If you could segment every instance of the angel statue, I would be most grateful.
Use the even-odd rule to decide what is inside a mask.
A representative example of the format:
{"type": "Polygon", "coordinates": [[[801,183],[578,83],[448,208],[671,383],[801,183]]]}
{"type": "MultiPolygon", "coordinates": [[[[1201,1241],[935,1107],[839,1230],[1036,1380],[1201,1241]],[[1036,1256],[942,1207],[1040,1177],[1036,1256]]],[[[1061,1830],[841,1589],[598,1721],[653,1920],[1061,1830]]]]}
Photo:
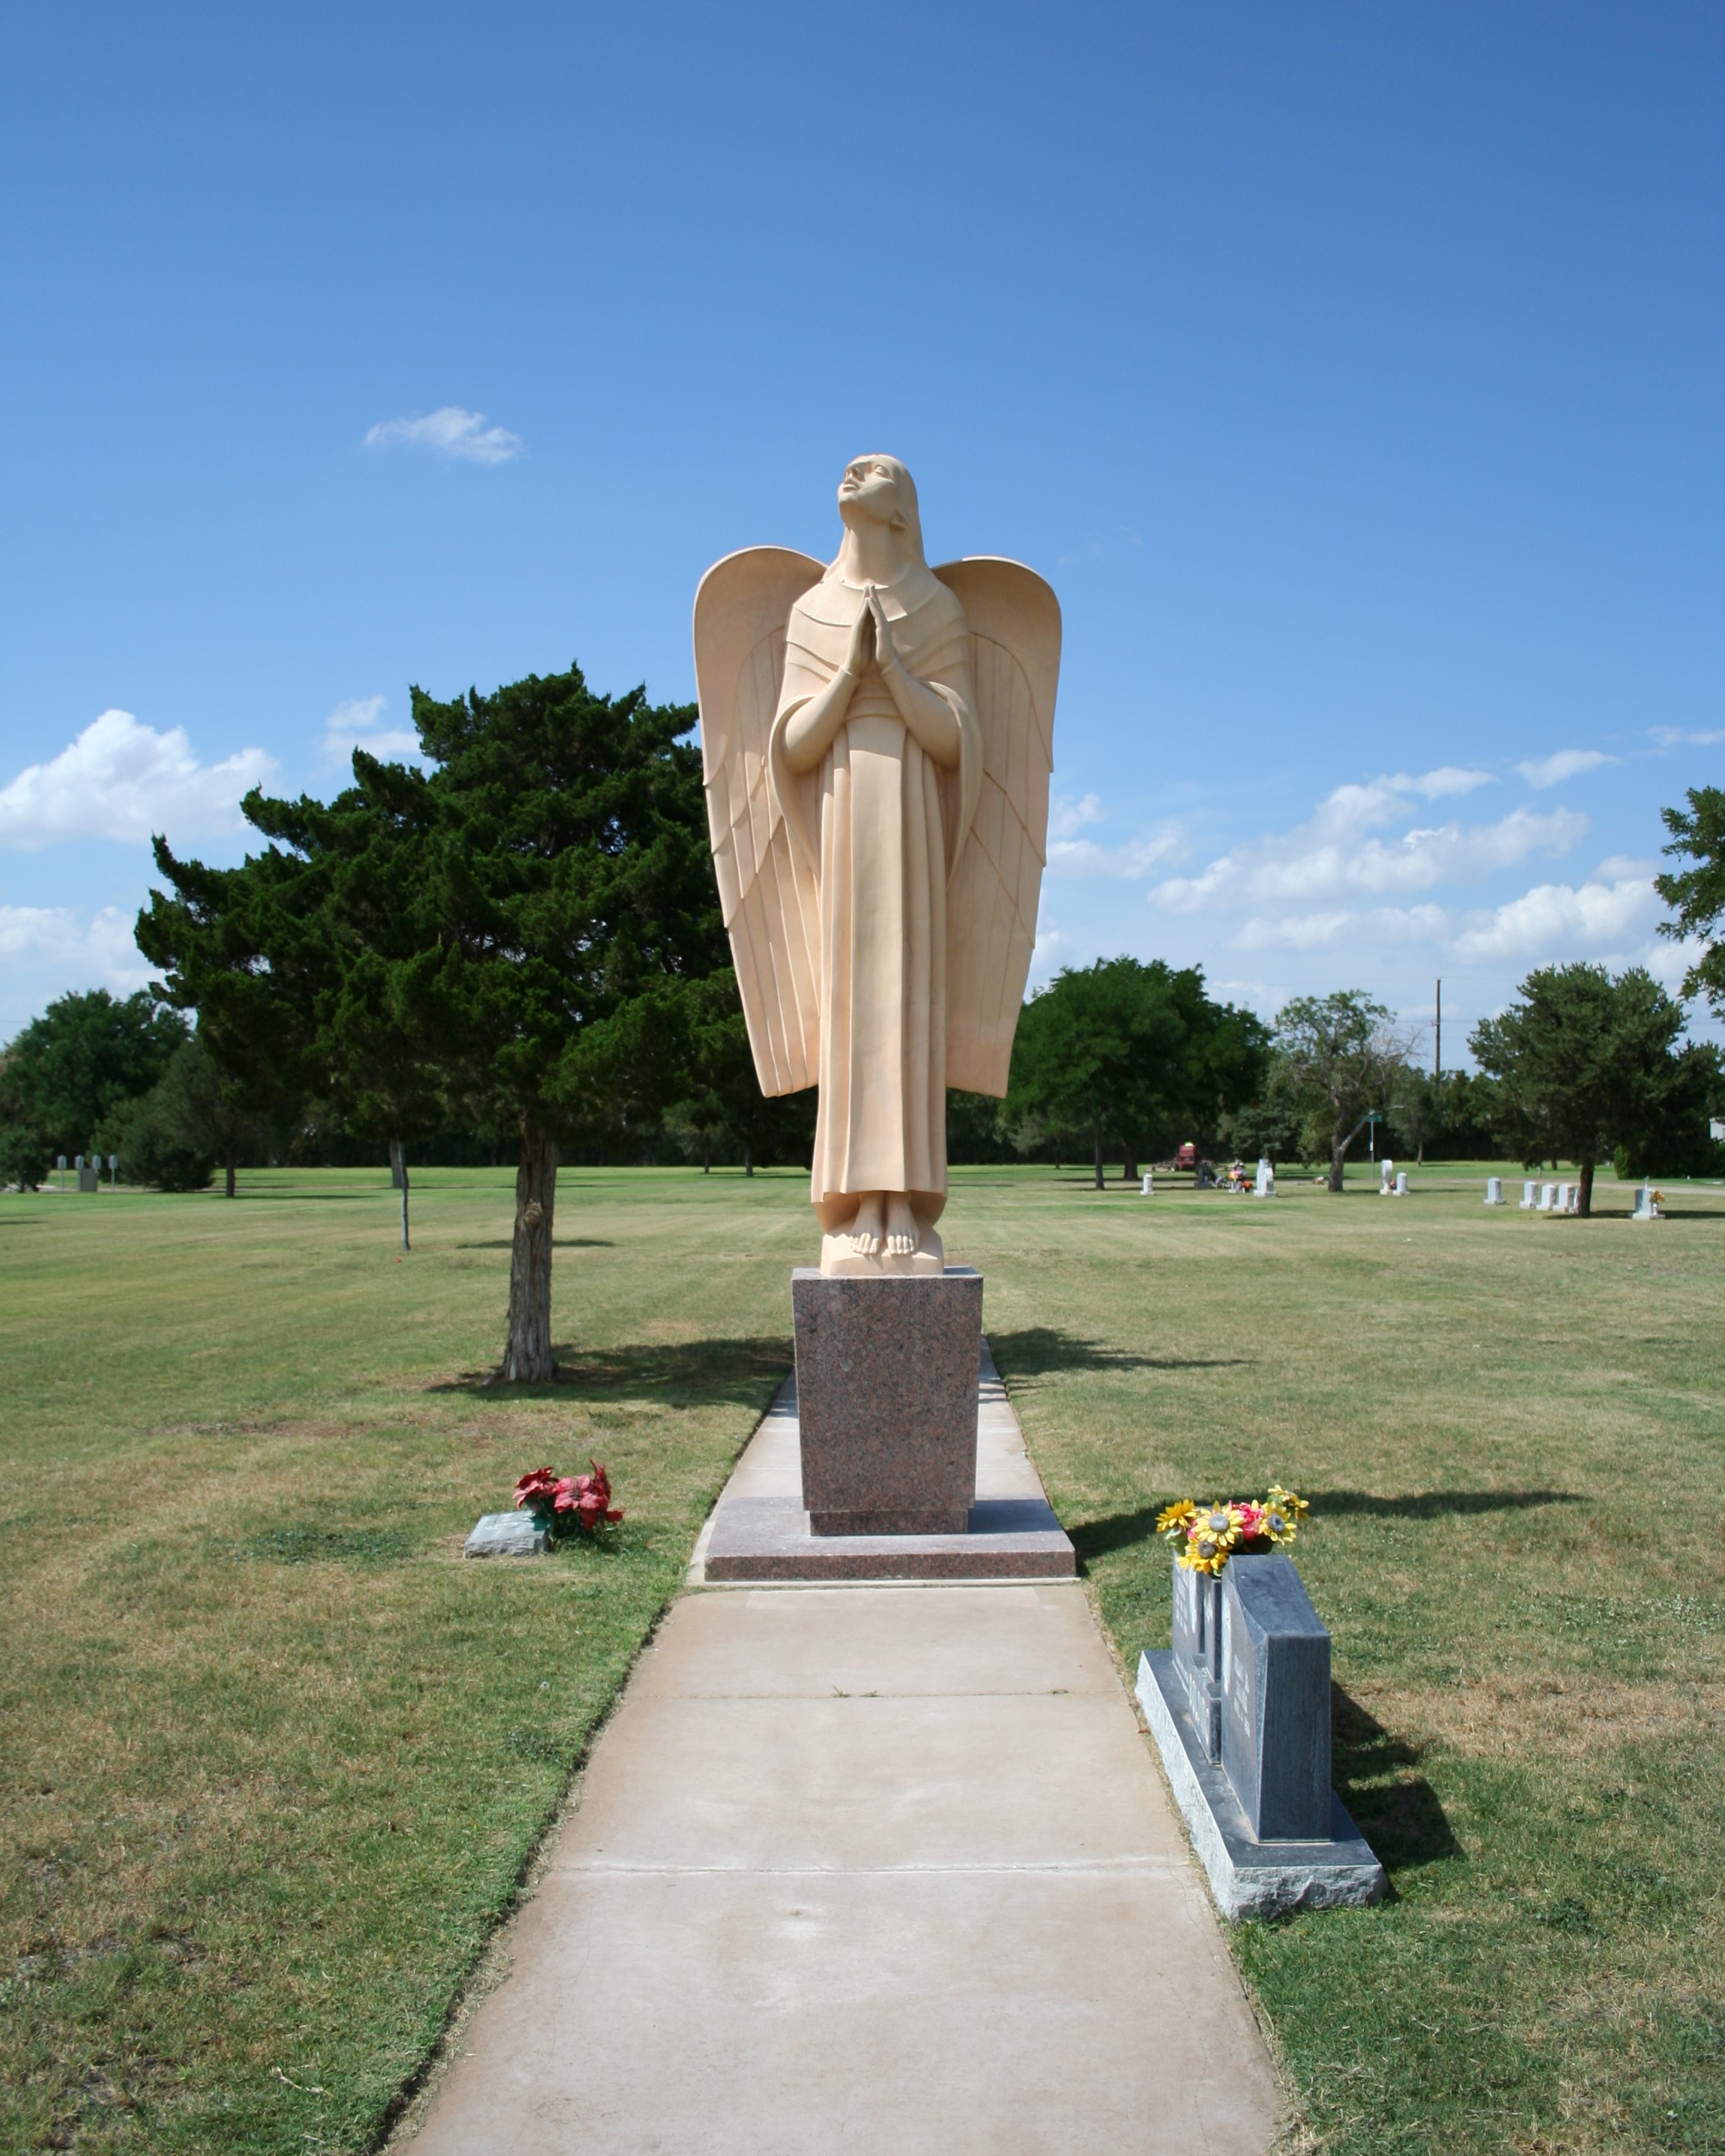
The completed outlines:
{"type": "Polygon", "coordinates": [[[1032,951],[1045,852],[1060,629],[1058,603],[1045,581],[1018,563],[987,557],[927,567],[913,480],[898,459],[871,454],[851,461],[838,490],[844,541],[829,567],[793,550],[757,547],[724,557],[703,578],[696,598],[694,634],[710,831],[721,902],[760,1086],[769,1096],[819,1086],[812,1186],[825,1274],[940,1273],[945,1256],[935,1225],[947,1201],[946,1088],[1003,1096],[1032,951]]]}

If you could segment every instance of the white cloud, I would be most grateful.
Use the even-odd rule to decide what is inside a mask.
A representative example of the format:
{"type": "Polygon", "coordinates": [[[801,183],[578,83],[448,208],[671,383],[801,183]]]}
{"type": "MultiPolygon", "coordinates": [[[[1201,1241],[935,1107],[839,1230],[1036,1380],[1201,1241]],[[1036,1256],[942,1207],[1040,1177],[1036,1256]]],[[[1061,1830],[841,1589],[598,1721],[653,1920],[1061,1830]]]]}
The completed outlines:
{"type": "Polygon", "coordinates": [[[262,749],[248,748],[209,767],[198,764],[182,727],[158,733],[127,712],[112,708],[103,713],[50,762],[30,766],[0,791],[0,845],[36,849],[58,839],[86,836],[141,843],[158,830],[182,834],[233,829],[240,823],[239,801],[251,787],[266,783],[279,767],[262,749]]]}
{"type": "Polygon", "coordinates": [[[1056,839],[1049,844],[1047,867],[1049,875],[1065,877],[1130,880],[1143,877],[1159,862],[1180,849],[1184,837],[1178,825],[1167,824],[1150,836],[1110,847],[1086,839],[1056,839]]]}
{"type": "Polygon", "coordinates": [[[1662,909],[1650,879],[1638,878],[1607,880],[1598,876],[1579,886],[1553,883],[1535,886],[1520,897],[1474,916],[1450,947],[1462,960],[1531,960],[1576,957],[1619,964],[1640,954],[1640,947],[1655,929],[1662,909]]]}
{"type": "Polygon", "coordinates": [[[381,761],[418,759],[421,752],[418,734],[411,729],[389,728],[380,724],[388,701],[381,695],[340,703],[326,719],[321,747],[322,758],[327,766],[348,764],[356,747],[381,761]]]}
{"type": "Polygon", "coordinates": [[[102,909],[87,921],[70,908],[46,908],[0,905],[0,956],[18,968],[50,967],[74,973],[81,978],[99,977],[105,984],[129,992],[151,978],[150,970],[133,940],[133,916],[111,906],[102,909]]]}
{"type": "Polygon", "coordinates": [[[1429,799],[1466,794],[1481,786],[1496,783],[1491,773],[1465,767],[1444,765],[1415,778],[1400,773],[1384,783],[1398,791],[1412,791],[1429,799]]]}
{"type": "Polygon", "coordinates": [[[518,435],[498,425],[485,425],[485,414],[447,405],[422,417],[395,418],[373,424],[364,435],[364,446],[374,448],[403,446],[427,448],[444,457],[493,465],[507,462],[521,454],[525,444],[518,435]]]}
{"type": "Polygon", "coordinates": [[[1440,777],[1435,773],[1419,782],[1399,776],[1337,788],[1320,805],[1311,821],[1286,834],[1267,835],[1222,855],[1195,877],[1168,879],[1151,891],[1152,902],[1178,912],[1294,904],[1310,906],[1323,901],[1416,893],[1450,882],[1477,880],[1537,851],[1562,851],[1577,841],[1589,828],[1585,816],[1563,808],[1543,816],[1522,808],[1492,824],[1467,827],[1453,821],[1438,827],[1414,827],[1391,841],[1368,834],[1373,826],[1404,820],[1409,814],[1409,792],[1421,792],[1440,777]]]}
{"type": "Polygon", "coordinates": [[[1345,940],[1354,942],[1366,940],[1399,942],[1439,940],[1448,928],[1450,915],[1441,906],[1428,905],[1408,908],[1383,907],[1363,911],[1347,910],[1254,917],[1230,940],[1229,947],[1238,950],[1281,948],[1307,950],[1333,947],[1345,940]]]}
{"type": "Polygon", "coordinates": [[[1070,839],[1084,825],[1103,820],[1104,812],[1099,796],[1092,792],[1076,802],[1056,796],[1051,806],[1049,829],[1050,837],[1056,840],[1070,839]]]}
{"type": "Polygon", "coordinates": [[[1648,729],[1649,737],[1661,747],[1669,747],[1686,745],[1709,747],[1725,743],[1725,730],[1697,731],[1661,726],[1648,729]]]}
{"type": "Polygon", "coordinates": [[[1522,761],[1515,767],[1518,773],[1535,789],[1546,789],[1580,773],[1620,762],[1618,757],[1597,750],[1567,749],[1541,760],[1522,761]]]}

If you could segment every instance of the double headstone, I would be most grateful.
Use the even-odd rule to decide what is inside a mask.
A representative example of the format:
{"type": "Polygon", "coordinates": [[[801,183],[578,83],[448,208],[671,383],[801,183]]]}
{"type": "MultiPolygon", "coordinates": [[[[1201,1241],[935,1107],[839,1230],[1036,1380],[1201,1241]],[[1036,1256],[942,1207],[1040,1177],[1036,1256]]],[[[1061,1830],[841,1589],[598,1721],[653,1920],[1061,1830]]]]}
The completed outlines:
{"type": "Polygon", "coordinates": [[[1236,1558],[1217,1578],[1176,1568],[1173,1648],[1190,1712],[1207,1758],[1224,1768],[1255,1839],[1306,1840],[1327,1836],[1330,1820],[1330,1640],[1290,1559],[1279,1554],[1236,1558]]]}
{"type": "Polygon", "coordinates": [[[1383,1870],[1335,1799],[1331,1786],[1331,1643],[1291,1560],[1278,1553],[1233,1557],[1218,1579],[1175,1567],[1172,1651],[1141,1657],[1137,1691],[1219,1902],[1228,1916],[1273,1915],[1291,1908],[1375,1901],[1385,1892],[1383,1870]]]}

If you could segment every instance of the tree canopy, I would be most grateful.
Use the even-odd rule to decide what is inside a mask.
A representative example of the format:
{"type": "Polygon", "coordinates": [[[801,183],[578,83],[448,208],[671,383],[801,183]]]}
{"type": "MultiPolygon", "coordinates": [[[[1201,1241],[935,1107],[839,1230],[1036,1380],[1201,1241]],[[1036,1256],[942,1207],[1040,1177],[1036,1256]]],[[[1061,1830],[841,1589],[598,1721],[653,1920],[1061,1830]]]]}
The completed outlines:
{"type": "Polygon", "coordinates": [[[185,1020],[145,990],[121,999],[100,989],[59,998],[9,1043],[0,1075],[0,1143],[8,1178],[33,1185],[56,1154],[90,1151],[100,1127],[116,1107],[154,1087],[188,1035],[185,1020]]]}
{"type": "Polygon", "coordinates": [[[1101,1187],[1104,1139],[1118,1139],[1130,1177],[1140,1150],[1166,1151],[1250,1098],[1258,1084],[1265,1060],[1266,1031],[1251,1013],[1213,1001],[1204,991],[1202,971],[1122,957],[1060,972],[1022,1010],[1014,1046],[1007,1111],[1091,1137],[1097,1187],[1101,1187]]]}
{"type": "Polygon", "coordinates": [[[1682,993],[1686,996],[1705,993],[1716,1012],[1725,1016],[1725,942],[1720,933],[1725,927],[1725,788],[1707,788],[1687,790],[1688,811],[1666,807],[1661,813],[1672,839],[1664,850],[1667,855],[1694,861],[1695,866],[1681,873],[1660,875],[1654,881],[1658,895],[1676,911],[1675,920],[1661,924],[1662,933],[1675,937],[1703,939],[1702,954],[1686,973],[1682,993]]]}
{"type": "Polygon", "coordinates": [[[167,968],[169,994],[211,1013],[210,1050],[244,1080],[256,1083],[261,1049],[275,1037],[300,1081],[328,1091],[357,1127],[396,1132],[453,1107],[476,1123],[516,1132],[520,1152],[506,1377],[539,1382],[552,1375],[549,1288],[558,1143],[650,1122],[681,1088],[689,1047],[689,987],[727,962],[706,841],[693,706],[652,706],[639,689],[616,699],[593,694],[577,668],[443,703],[413,688],[413,714],[429,773],[354,753],[354,784],[328,804],[247,796],[245,815],[273,844],[234,871],[211,871],[157,850],[175,896],[155,895],[138,927],[141,946],[167,968]]]}
{"type": "Polygon", "coordinates": [[[1684,1024],[1682,1008],[1642,968],[1630,968],[1615,979],[1603,966],[1577,963],[1536,970],[1522,982],[1517,1004],[1475,1028],[1470,1043],[1481,1068],[1497,1081],[1499,1130],[1529,1167],[1548,1158],[1572,1159],[1580,1168],[1579,1210],[1589,1212],[1594,1168],[1619,1147],[1643,1158],[1683,1140],[1685,1121],[1695,1123],[1694,1143],[1705,1138],[1706,1094],[1717,1071],[1717,1052],[1705,1049],[1673,1050],[1684,1024]]]}
{"type": "Polygon", "coordinates": [[[1392,1024],[1390,1013],[1360,990],[1291,999],[1277,1014],[1275,1039],[1286,1065],[1286,1085],[1308,1129],[1308,1158],[1318,1158],[1321,1147],[1328,1151],[1331,1192],[1343,1191],[1346,1156],[1372,1110],[1384,1110],[1407,1059],[1408,1040],[1392,1024]]]}

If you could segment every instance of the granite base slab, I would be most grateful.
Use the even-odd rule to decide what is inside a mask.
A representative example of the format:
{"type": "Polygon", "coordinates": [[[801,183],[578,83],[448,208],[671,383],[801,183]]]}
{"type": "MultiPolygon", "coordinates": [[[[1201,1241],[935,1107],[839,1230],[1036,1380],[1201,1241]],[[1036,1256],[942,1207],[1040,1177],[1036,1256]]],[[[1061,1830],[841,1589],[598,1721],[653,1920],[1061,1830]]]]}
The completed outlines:
{"type": "Polygon", "coordinates": [[[1223,1768],[1207,1758],[1190,1717],[1172,1652],[1142,1655],[1136,1691],[1219,1908],[1229,1919],[1268,1918],[1300,1909],[1366,1905],[1382,1900],[1387,1889],[1386,1873],[1332,1791],[1330,1836],[1327,1840],[1258,1842],[1250,1833],[1243,1810],[1223,1768]]]}
{"type": "Polygon", "coordinates": [[[795,1496],[737,1496],[723,1502],[716,1514],[703,1558],[708,1582],[1066,1578],[1076,1573],[1074,1548],[1047,1502],[1029,1497],[980,1501],[971,1507],[963,1532],[942,1534],[814,1534],[806,1510],[795,1496]]]}

